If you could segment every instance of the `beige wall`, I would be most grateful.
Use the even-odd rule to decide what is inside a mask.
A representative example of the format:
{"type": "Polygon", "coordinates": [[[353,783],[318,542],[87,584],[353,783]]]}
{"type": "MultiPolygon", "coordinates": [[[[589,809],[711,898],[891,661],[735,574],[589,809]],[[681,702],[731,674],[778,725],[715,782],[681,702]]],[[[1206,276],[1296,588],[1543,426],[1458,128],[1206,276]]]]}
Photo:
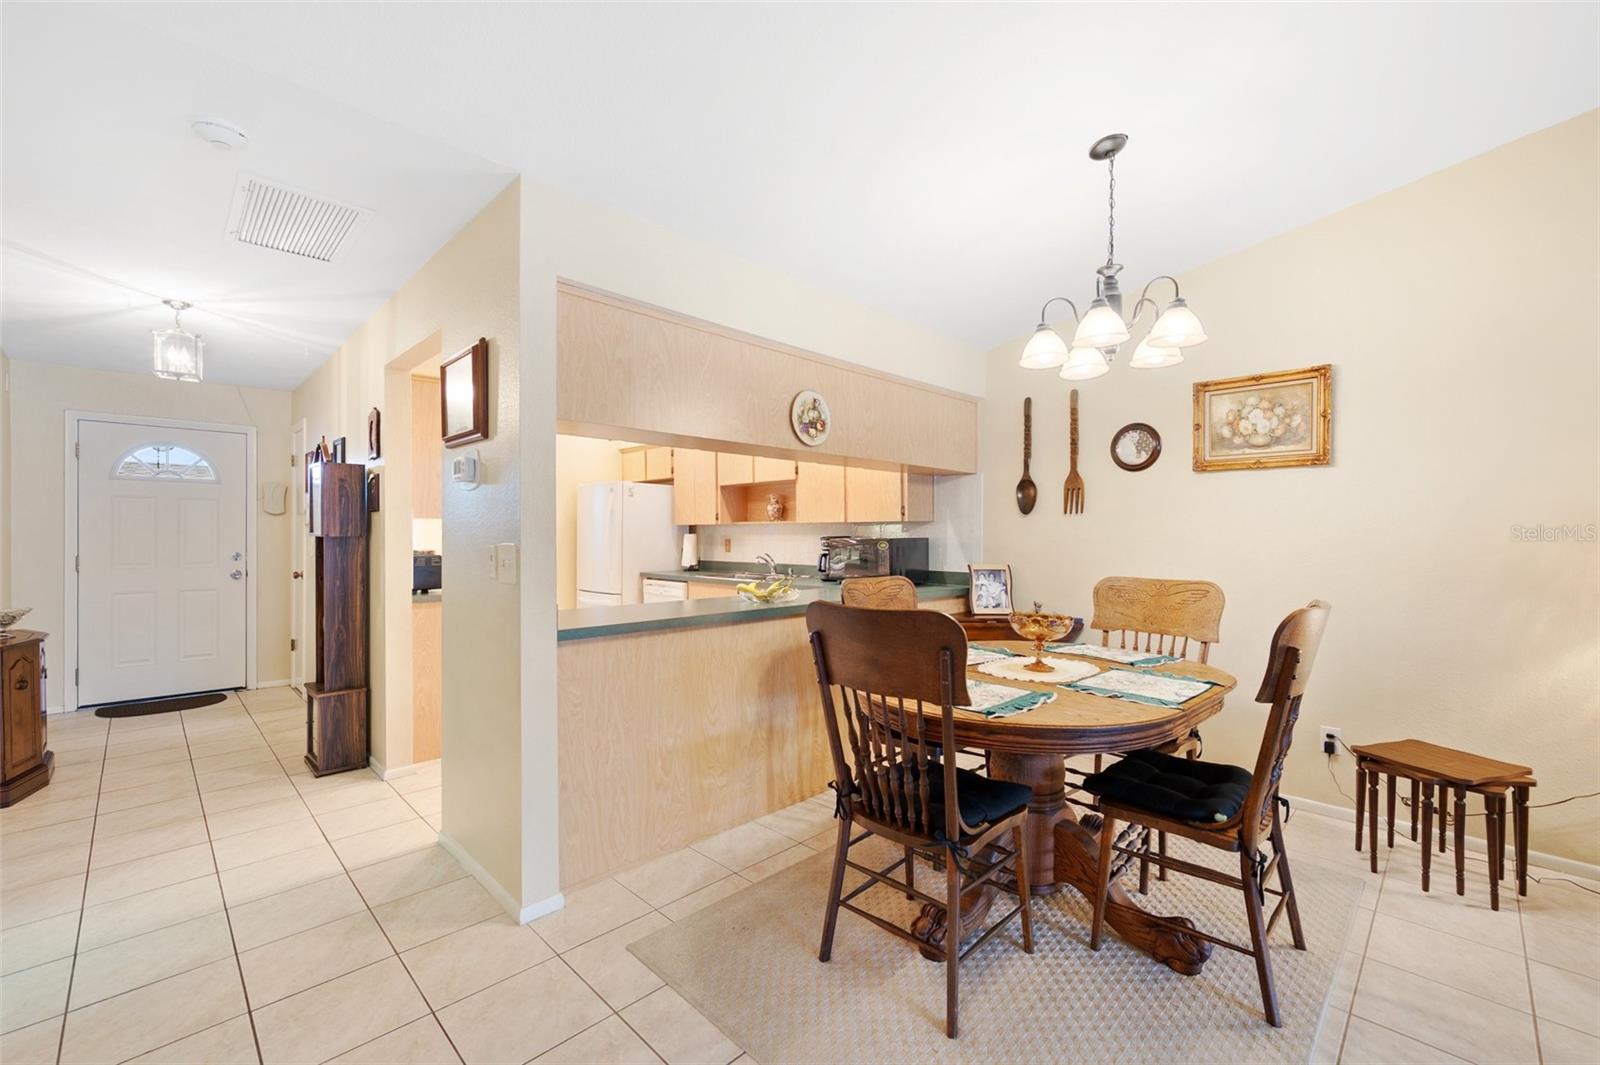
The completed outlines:
{"type": "Polygon", "coordinates": [[[9,460],[10,438],[10,359],[0,350],[0,608],[16,605],[10,601],[10,575],[11,569],[10,530],[12,510],[10,488],[11,481],[9,460]]]}
{"type": "MultiPolygon", "coordinates": [[[[1087,615],[1094,580],[1109,573],[1211,579],[1223,586],[1229,601],[1212,662],[1241,677],[1241,690],[1206,731],[1207,757],[1251,765],[1264,719],[1251,701],[1274,625],[1288,611],[1316,595],[1335,606],[1287,770],[1286,793],[1348,807],[1354,785],[1352,759],[1338,756],[1332,779],[1316,738],[1319,725],[1340,726],[1349,744],[1413,736],[1533,765],[1540,782],[1535,802],[1593,790],[1600,739],[1600,549],[1594,542],[1518,542],[1512,527],[1596,523],[1600,444],[1595,414],[1600,356],[1600,220],[1598,213],[1600,113],[1593,112],[1191,272],[1180,280],[1211,339],[1175,369],[1130,372],[1121,357],[1108,376],[1080,385],[1085,514],[1066,519],[1055,495],[1065,473],[1066,381],[1015,366],[1024,337],[991,353],[982,424],[986,555],[1013,565],[1018,597],[1087,615]],[[1190,470],[1191,385],[1195,381],[1325,363],[1334,364],[1332,467],[1200,474],[1190,470]],[[1165,453],[1151,470],[1133,475],[1114,468],[1107,452],[1111,432],[1129,421],[1149,421],[1162,435],[1165,453]],[[1040,506],[1026,519],[1014,507],[1022,398],[1035,398],[1035,479],[1044,489],[1040,506]]],[[[1600,860],[1595,801],[1532,812],[1532,848],[1590,863],[1600,860]]],[[[1137,275],[1161,264],[1130,261],[1137,275]]]]}
{"type": "MultiPolygon", "coordinates": [[[[256,426],[258,484],[290,481],[289,393],[208,383],[180,384],[145,374],[125,374],[14,359],[10,361],[11,393],[9,467],[12,499],[25,504],[5,509],[12,553],[18,564],[12,567],[12,599],[34,608],[27,624],[62,639],[64,619],[65,414],[66,410],[256,426]]],[[[290,515],[271,516],[261,512],[258,499],[249,501],[257,516],[257,677],[261,684],[288,680],[290,515]]],[[[59,683],[51,689],[51,699],[59,708],[66,689],[59,683]]]]}
{"type": "Polygon", "coordinates": [[[556,438],[557,487],[556,492],[556,579],[557,604],[560,609],[572,609],[576,604],[576,493],[579,484],[621,479],[621,448],[628,445],[616,441],[559,434],[556,438]]]}
{"type": "Polygon", "coordinates": [[[493,543],[519,541],[518,294],[519,190],[514,182],[417,272],[293,394],[293,417],[308,419],[309,439],[347,435],[354,455],[364,455],[366,413],[375,405],[383,409],[384,453],[378,464],[383,510],[373,524],[373,758],[390,770],[411,760],[410,447],[410,371],[441,354],[458,351],[484,335],[490,342],[490,438],[478,444],[482,482],[474,492],[446,486],[443,505],[443,837],[514,910],[525,906],[520,860],[522,766],[519,761],[518,588],[493,581],[484,558],[493,543]]]}

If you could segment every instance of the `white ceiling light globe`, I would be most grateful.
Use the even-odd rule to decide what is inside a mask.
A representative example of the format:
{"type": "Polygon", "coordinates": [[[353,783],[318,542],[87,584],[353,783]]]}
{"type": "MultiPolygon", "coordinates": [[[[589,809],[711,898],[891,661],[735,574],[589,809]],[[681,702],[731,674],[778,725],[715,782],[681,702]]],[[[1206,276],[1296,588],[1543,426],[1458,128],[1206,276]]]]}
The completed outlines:
{"type": "Polygon", "coordinates": [[[1137,346],[1128,366],[1133,369],[1153,369],[1174,365],[1183,361],[1184,357],[1179,349],[1155,345],[1148,337],[1137,346]]]}
{"type": "Polygon", "coordinates": [[[1208,339],[1198,318],[1187,306],[1185,300],[1180,297],[1173,300],[1153,325],[1147,341],[1160,347],[1178,348],[1200,344],[1208,339]]]}
{"type": "Polygon", "coordinates": [[[1092,303],[1080,322],[1073,338],[1072,347],[1113,348],[1129,339],[1130,334],[1126,324],[1118,313],[1102,298],[1097,298],[1092,303]]]}
{"type": "Polygon", "coordinates": [[[1059,373],[1061,379],[1075,381],[1088,380],[1103,375],[1109,371],[1109,365],[1104,354],[1097,347],[1081,347],[1075,346],[1071,350],[1059,373]]]}
{"type": "Polygon", "coordinates": [[[1062,365],[1068,355],[1068,345],[1048,324],[1040,323],[1024,348],[1019,364],[1022,368],[1033,369],[1047,369],[1062,365]]]}

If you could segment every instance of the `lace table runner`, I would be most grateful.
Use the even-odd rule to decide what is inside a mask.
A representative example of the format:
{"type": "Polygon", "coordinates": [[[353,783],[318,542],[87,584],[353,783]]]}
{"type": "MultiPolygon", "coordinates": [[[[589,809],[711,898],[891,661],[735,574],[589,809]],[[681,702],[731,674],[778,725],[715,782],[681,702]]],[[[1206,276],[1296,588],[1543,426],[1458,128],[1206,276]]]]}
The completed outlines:
{"type": "Polygon", "coordinates": [[[1068,685],[1071,689],[1098,695],[1124,699],[1154,706],[1171,708],[1179,706],[1209,689],[1215,682],[1163,674],[1112,669],[1068,685]]]}
{"type": "Polygon", "coordinates": [[[967,686],[971,704],[963,708],[982,713],[986,718],[1004,717],[1028,711],[1052,701],[1056,698],[1054,693],[1040,692],[1003,685],[968,679],[967,686]]]}
{"type": "Polygon", "coordinates": [[[1000,678],[1041,683],[1066,685],[1093,675],[1101,671],[1101,667],[1088,663],[1072,661],[1068,659],[1045,657],[1044,662],[1053,667],[1049,672],[1030,671],[1027,667],[1033,660],[1032,655],[1019,655],[986,661],[976,666],[979,672],[1000,678]]]}
{"type": "Polygon", "coordinates": [[[1062,644],[1057,643],[1046,645],[1046,650],[1058,653],[1101,659],[1125,665],[1138,666],[1146,666],[1163,664],[1179,661],[1177,657],[1143,651],[1113,648],[1083,643],[1062,644]]]}

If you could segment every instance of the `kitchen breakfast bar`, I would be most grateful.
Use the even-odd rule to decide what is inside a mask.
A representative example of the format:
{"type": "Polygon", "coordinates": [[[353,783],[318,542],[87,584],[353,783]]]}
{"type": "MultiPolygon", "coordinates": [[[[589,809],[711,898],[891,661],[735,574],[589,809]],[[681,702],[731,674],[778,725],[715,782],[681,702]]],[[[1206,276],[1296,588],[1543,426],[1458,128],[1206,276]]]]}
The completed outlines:
{"type": "MultiPolygon", "coordinates": [[[[568,889],[639,863],[785,807],[822,791],[833,775],[804,620],[805,607],[817,599],[839,600],[839,586],[810,579],[799,582],[797,599],[786,604],[756,604],[731,596],[560,611],[558,630],[559,749],[562,883],[568,889]]],[[[966,574],[935,574],[917,589],[920,606],[953,613],[966,609],[966,574]]],[[[727,581],[710,572],[673,574],[674,579],[709,585],[727,581]]]]}

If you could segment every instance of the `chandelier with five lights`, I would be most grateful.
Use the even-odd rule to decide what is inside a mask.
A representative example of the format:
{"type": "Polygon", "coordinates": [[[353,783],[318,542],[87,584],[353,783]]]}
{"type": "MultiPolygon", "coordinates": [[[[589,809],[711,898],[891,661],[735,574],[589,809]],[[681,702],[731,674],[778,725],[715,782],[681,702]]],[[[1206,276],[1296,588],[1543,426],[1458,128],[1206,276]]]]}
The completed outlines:
{"type": "Polygon", "coordinates": [[[1115,159],[1129,141],[1126,134],[1112,134],[1097,140],[1088,153],[1091,159],[1108,163],[1108,239],[1106,263],[1096,270],[1096,297],[1081,315],[1074,301],[1060,295],[1045,302],[1035,332],[1025,346],[1019,363],[1024,369],[1059,369],[1059,377],[1068,380],[1088,380],[1105,374],[1121,345],[1131,338],[1131,329],[1145,310],[1159,311],[1146,337],[1137,345],[1128,364],[1133,369],[1151,369],[1174,365],[1184,360],[1182,349],[1205,342],[1206,335],[1197,316],[1189,309],[1173,276],[1159,275],[1146,284],[1130,315],[1125,320],[1121,314],[1123,304],[1118,275],[1124,268],[1115,261],[1115,159]],[[1048,312],[1054,302],[1064,302],[1071,311],[1075,326],[1070,345],[1048,324],[1048,312]],[[1174,297],[1162,310],[1149,293],[1158,282],[1171,282],[1174,297]]]}

